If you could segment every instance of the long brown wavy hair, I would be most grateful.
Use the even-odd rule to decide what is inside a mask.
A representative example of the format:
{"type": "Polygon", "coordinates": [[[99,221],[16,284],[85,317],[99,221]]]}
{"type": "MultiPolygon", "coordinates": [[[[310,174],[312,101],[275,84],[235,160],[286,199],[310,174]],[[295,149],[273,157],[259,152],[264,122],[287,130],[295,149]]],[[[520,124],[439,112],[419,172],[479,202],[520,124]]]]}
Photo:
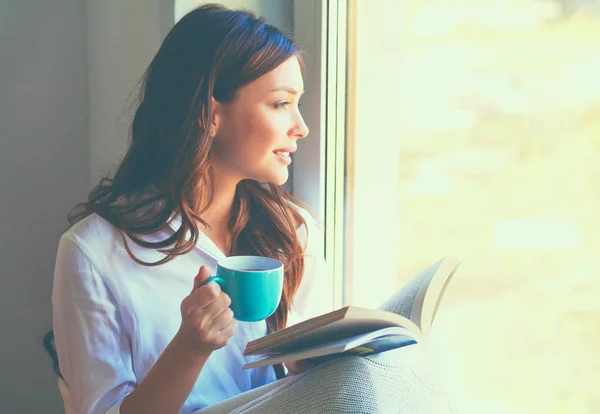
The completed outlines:
{"type": "MultiPolygon", "coordinates": [[[[77,205],[69,215],[69,222],[73,224],[95,212],[121,231],[123,238],[146,248],[155,249],[165,254],[165,258],[153,263],[142,262],[127,248],[132,260],[148,266],[157,266],[191,251],[197,242],[199,233],[198,222],[207,225],[200,217],[212,203],[214,194],[210,126],[213,113],[211,97],[220,102],[232,102],[238,89],[279,66],[291,57],[296,56],[302,64],[301,54],[290,37],[250,12],[233,10],[217,5],[206,5],[193,10],[179,21],[168,34],[146,71],[139,85],[139,102],[131,127],[131,143],[113,178],[104,177],[91,192],[88,201],[77,205]],[[173,217],[178,217],[182,224],[172,236],[157,243],[144,241],[142,236],[155,233],[165,228],[173,217]]],[[[259,255],[281,260],[285,266],[284,286],[279,307],[266,321],[270,333],[286,326],[288,313],[302,277],[304,248],[297,238],[297,228],[306,223],[293,204],[307,208],[280,186],[245,180],[238,184],[229,222],[232,238],[229,255],[259,255]]]]}

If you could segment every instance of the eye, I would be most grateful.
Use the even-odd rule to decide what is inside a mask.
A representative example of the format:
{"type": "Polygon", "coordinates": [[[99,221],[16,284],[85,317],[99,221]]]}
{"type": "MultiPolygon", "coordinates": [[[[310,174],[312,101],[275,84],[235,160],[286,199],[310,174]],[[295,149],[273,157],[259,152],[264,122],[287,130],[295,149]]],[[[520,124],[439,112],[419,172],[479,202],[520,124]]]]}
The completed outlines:
{"type": "Polygon", "coordinates": [[[289,104],[290,106],[290,102],[288,101],[283,101],[278,103],[277,103],[273,106],[277,109],[286,109],[289,104]]]}

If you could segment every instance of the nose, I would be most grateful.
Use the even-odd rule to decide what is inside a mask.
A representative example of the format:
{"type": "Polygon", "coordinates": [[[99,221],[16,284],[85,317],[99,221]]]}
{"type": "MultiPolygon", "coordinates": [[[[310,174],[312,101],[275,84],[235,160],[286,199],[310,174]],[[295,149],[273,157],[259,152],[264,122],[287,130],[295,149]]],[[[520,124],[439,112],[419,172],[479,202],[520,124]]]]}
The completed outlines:
{"type": "Polygon", "coordinates": [[[304,120],[301,114],[298,112],[297,114],[296,121],[294,126],[290,132],[291,133],[290,135],[296,138],[300,139],[306,137],[309,133],[309,129],[304,120]]]}

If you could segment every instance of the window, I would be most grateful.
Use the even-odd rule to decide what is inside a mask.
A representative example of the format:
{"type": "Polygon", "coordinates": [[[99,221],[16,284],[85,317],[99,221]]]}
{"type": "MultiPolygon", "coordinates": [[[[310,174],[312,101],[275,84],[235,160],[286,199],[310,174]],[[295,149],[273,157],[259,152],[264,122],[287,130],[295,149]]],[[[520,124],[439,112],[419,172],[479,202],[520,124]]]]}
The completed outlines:
{"type": "Polygon", "coordinates": [[[595,380],[600,370],[600,300],[599,230],[596,217],[600,208],[600,53],[600,9],[595,2],[527,0],[517,1],[417,0],[365,2],[353,0],[348,3],[347,101],[345,123],[344,208],[334,212],[343,223],[345,302],[375,307],[408,278],[443,255],[457,256],[463,263],[447,292],[433,329],[457,361],[473,413],[509,412],[586,413],[600,411],[600,386],[595,380]]]}

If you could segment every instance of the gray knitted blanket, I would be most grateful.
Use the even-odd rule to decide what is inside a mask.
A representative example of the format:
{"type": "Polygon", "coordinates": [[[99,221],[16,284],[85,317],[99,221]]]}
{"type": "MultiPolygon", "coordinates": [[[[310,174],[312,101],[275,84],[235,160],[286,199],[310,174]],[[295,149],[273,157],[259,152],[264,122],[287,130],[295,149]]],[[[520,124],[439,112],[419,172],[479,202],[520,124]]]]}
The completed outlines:
{"type": "Polygon", "coordinates": [[[427,340],[418,344],[367,357],[348,356],[329,361],[302,374],[286,378],[245,393],[216,405],[197,411],[197,414],[228,413],[294,414],[307,413],[372,413],[383,414],[392,413],[433,414],[458,413],[457,407],[451,403],[451,386],[448,366],[427,340]]]}

